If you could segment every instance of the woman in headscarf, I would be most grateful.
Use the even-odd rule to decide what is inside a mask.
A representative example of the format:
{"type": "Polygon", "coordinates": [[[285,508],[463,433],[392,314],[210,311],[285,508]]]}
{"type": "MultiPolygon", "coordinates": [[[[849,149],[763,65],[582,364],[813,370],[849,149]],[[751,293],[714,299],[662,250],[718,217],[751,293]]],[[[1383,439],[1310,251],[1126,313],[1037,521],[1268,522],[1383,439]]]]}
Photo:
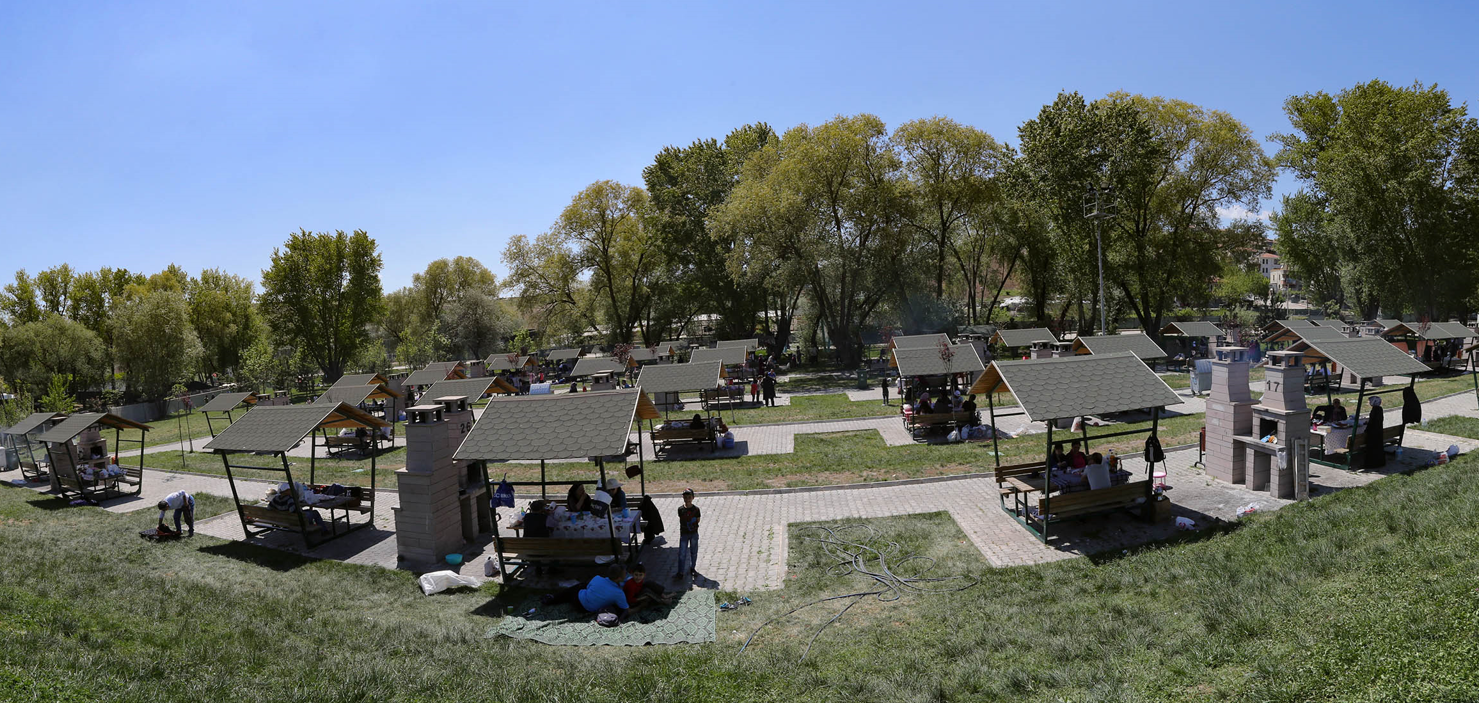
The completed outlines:
{"type": "Polygon", "coordinates": [[[1385,464],[1385,453],[1383,445],[1384,428],[1383,423],[1383,410],[1380,397],[1372,397],[1371,402],[1371,409],[1364,432],[1365,436],[1362,452],[1363,468],[1370,469],[1383,468],[1385,464]]]}

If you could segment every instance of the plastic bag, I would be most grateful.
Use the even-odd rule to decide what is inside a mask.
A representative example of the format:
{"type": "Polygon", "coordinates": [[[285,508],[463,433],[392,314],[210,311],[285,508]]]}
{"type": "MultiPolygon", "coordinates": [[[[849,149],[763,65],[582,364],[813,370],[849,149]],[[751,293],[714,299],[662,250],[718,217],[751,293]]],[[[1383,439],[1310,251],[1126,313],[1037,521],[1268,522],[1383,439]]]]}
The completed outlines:
{"type": "Polygon", "coordinates": [[[427,596],[452,588],[465,586],[475,588],[482,584],[475,578],[470,576],[464,576],[449,570],[424,573],[419,579],[420,587],[427,596]]]}
{"type": "Polygon", "coordinates": [[[1176,528],[1179,530],[1192,530],[1197,528],[1196,522],[1190,518],[1178,516],[1175,520],[1176,528]]]}
{"type": "Polygon", "coordinates": [[[493,500],[493,507],[506,507],[510,508],[514,507],[515,501],[515,495],[513,486],[507,480],[507,474],[495,489],[493,500]]]}
{"type": "Polygon", "coordinates": [[[1237,511],[1237,517],[1242,518],[1247,516],[1256,512],[1261,508],[1260,504],[1255,502],[1238,508],[1237,511]]]}
{"type": "Polygon", "coordinates": [[[1451,444],[1447,450],[1446,455],[1449,460],[1455,459],[1460,453],[1460,447],[1456,444],[1451,444]]]}
{"type": "Polygon", "coordinates": [[[955,443],[961,441],[960,431],[956,430],[952,430],[947,436],[947,441],[951,443],[955,443]]]}

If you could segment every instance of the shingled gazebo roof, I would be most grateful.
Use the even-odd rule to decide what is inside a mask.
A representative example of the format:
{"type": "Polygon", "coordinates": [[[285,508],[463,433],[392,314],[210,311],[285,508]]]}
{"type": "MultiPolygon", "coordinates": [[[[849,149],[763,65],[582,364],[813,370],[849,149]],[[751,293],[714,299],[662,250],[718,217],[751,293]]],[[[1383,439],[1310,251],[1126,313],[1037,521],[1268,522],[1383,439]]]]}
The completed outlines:
{"type": "Polygon", "coordinates": [[[709,361],[680,364],[670,364],[650,365],[643,368],[636,383],[645,393],[662,393],[704,390],[717,387],[724,376],[723,364],[718,361],[709,361]]]}
{"type": "Polygon", "coordinates": [[[719,361],[727,366],[741,366],[745,364],[748,352],[745,348],[736,346],[707,349],[703,348],[695,349],[690,354],[689,363],[709,361],[719,361]]]}
{"type": "Polygon", "coordinates": [[[427,364],[424,368],[409,375],[403,382],[403,386],[430,386],[440,381],[455,378],[462,378],[466,376],[460,361],[449,361],[447,362],[434,362],[427,364]]]}
{"type": "Polygon", "coordinates": [[[1440,322],[1431,322],[1425,327],[1419,323],[1400,323],[1390,328],[1385,329],[1381,336],[1412,336],[1427,340],[1463,339],[1475,336],[1475,331],[1460,323],[1440,322]]]}
{"type": "Polygon", "coordinates": [[[630,360],[626,363],[610,357],[583,357],[577,361],[569,375],[573,377],[580,377],[603,373],[622,374],[628,366],[634,364],[630,360]]]}
{"type": "Polygon", "coordinates": [[[255,405],[258,395],[254,392],[242,392],[238,393],[221,393],[199,408],[199,412],[228,412],[236,409],[243,404],[255,405]]]}
{"type": "Polygon", "coordinates": [[[745,349],[747,351],[753,351],[759,348],[759,339],[742,339],[740,340],[722,340],[715,343],[715,348],[724,348],[737,347],[745,349]]]}
{"type": "Polygon", "coordinates": [[[41,412],[37,413],[33,413],[22,419],[14,425],[4,431],[4,434],[20,435],[24,435],[34,431],[42,425],[51,420],[66,417],[63,414],[51,412],[41,412]]]}
{"type": "Polygon", "coordinates": [[[1020,329],[998,329],[990,342],[994,344],[999,343],[1010,348],[1016,348],[1029,346],[1040,343],[1055,344],[1059,341],[1048,328],[1022,328],[1020,329]]]}
{"type": "Polygon", "coordinates": [[[389,380],[383,375],[376,373],[367,373],[363,374],[347,374],[340,377],[331,387],[357,386],[383,384],[388,384],[389,380]]]}
{"type": "Polygon", "coordinates": [[[949,347],[952,354],[945,358],[938,347],[901,348],[892,350],[891,366],[898,368],[900,376],[924,376],[945,375],[957,373],[978,373],[986,368],[972,344],[957,344],[949,347]]]}
{"type": "Polygon", "coordinates": [[[313,405],[321,405],[343,403],[356,406],[369,400],[381,400],[391,398],[403,398],[402,394],[396,392],[384,385],[364,385],[360,386],[331,387],[314,400],[313,405]]]}
{"type": "Polygon", "coordinates": [[[1428,372],[1428,367],[1388,341],[1374,337],[1362,337],[1321,340],[1305,340],[1291,346],[1288,351],[1302,353],[1307,359],[1332,361],[1360,378],[1371,378],[1428,372]]]}
{"type": "Polygon", "coordinates": [[[1205,321],[1184,321],[1168,323],[1160,332],[1164,335],[1174,335],[1190,337],[1214,337],[1225,336],[1225,332],[1212,323],[1205,321]]]}
{"type": "Polygon", "coordinates": [[[895,349],[938,348],[941,344],[950,345],[951,341],[948,335],[941,333],[933,333],[929,334],[909,335],[894,336],[890,342],[890,348],[895,349]]]}
{"type": "Polygon", "coordinates": [[[482,461],[529,461],[626,455],[633,419],[658,419],[660,415],[646,394],[639,389],[613,391],[537,396],[523,396],[491,400],[454,455],[457,460],[482,461]],[[551,428],[573,428],[579,431],[552,431],[551,428]]]}
{"type": "Polygon", "coordinates": [[[71,440],[93,425],[101,425],[118,429],[150,431],[151,426],[109,413],[78,413],[68,417],[37,437],[41,442],[62,443],[71,440]]]}
{"type": "Polygon", "coordinates": [[[390,424],[346,403],[266,407],[255,407],[233,423],[203,447],[206,451],[276,453],[290,450],[318,429],[371,428],[388,427],[390,424]]]}
{"type": "Polygon", "coordinates": [[[433,385],[421,396],[425,399],[433,399],[445,397],[466,397],[469,403],[479,402],[488,392],[493,391],[512,394],[518,391],[504,379],[494,376],[477,378],[444,380],[433,385]]]}
{"type": "Polygon", "coordinates": [[[1179,404],[1183,400],[1140,359],[1130,352],[1026,360],[994,361],[972,386],[969,392],[977,394],[1010,392],[1032,421],[1047,421],[1084,415],[1095,415],[1179,404]]]}
{"type": "Polygon", "coordinates": [[[1081,337],[1076,338],[1072,347],[1075,354],[1082,355],[1086,354],[1101,355],[1128,352],[1143,360],[1163,358],[1168,355],[1146,334],[1120,334],[1112,335],[1081,337]]]}

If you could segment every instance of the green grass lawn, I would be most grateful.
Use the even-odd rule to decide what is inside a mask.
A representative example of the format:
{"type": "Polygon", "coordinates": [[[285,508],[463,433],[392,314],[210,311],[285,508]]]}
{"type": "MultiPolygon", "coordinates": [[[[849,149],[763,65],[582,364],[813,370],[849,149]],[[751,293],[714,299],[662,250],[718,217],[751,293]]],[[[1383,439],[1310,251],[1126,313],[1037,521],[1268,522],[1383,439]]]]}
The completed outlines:
{"type": "Polygon", "coordinates": [[[1479,439],[1479,419],[1463,416],[1449,416],[1425,422],[1417,428],[1425,431],[1468,438],[1479,439]]]}
{"type": "MultiPolygon", "coordinates": [[[[565,648],[483,636],[501,608],[500,585],[423,597],[410,574],[336,563],[205,537],[168,544],[147,544],[134,534],[155,521],[149,510],[120,516],[95,508],[58,508],[57,500],[20,489],[0,489],[0,662],[0,699],[66,701],[179,699],[228,701],[311,700],[799,701],[1462,701],[1479,699],[1478,522],[1458,518],[1479,511],[1479,475],[1467,459],[1256,516],[1234,529],[1215,530],[1124,554],[1031,567],[990,569],[950,518],[937,513],[871,521],[883,543],[938,560],[931,575],[964,575],[980,582],[965,592],[907,596],[893,603],[862,600],[821,634],[806,659],[800,658],[814,632],[848,601],[811,606],[766,628],[742,655],[739,647],[758,625],[812,600],[871,588],[863,577],[827,574],[833,564],[797,525],[790,531],[789,565],[783,591],[747,593],[754,605],[718,615],[718,641],[704,646],[565,648]]],[[[202,499],[201,514],[227,508],[221,499],[202,499]]],[[[924,565],[892,561],[901,574],[924,565]]]]}
{"type": "MultiPolygon", "coordinates": [[[[147,423],[151,428],[146,436],[147,446],[154,446],[171,443],[190,438],[209,438],[210,434],[205,418],[200,412],[181,412],[147,423]]],[[[124,445],[123,450],[136,449],[138,445],[124,445]]],[[[222,422],[217,425],[223,428],[226,423],[222,422]]],[[[111,440],[112,436],[110,432],[105,435],[111,440]]],[[[197,448],[205,442],[197,442],[197,448]]],[[[239,411],[235,416],[240,417],[239,411]]]]}

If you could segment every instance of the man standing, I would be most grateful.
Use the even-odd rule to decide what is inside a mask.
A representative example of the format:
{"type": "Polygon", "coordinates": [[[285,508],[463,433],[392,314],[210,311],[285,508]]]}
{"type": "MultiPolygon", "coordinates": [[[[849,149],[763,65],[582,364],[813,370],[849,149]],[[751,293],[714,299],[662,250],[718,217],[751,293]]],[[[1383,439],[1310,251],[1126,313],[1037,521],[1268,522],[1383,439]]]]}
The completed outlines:
{"type": "Polygon", "coordinates": [[[169,495],[155,506],[159,509],[158,526],[160,532],[167,530],[164,520],[166,510],[173,510],[174,533],[179,534],[181,530],[181,521],[182,515],[189,530],[189,535],[193,537],[193,527],[195,502],[192,495],[184,491],[178,491],[169,495]]]}
{"type": "Polygon", "coordinates": [[[885,406],[889,405],[889,399],[890,383],[887,377],[885,375],[881,380],[880,387],[881,385],[883,403],[885,406]]]}
{"type": "Polygon", "coordinates": [[[701,512],[693,502],[695,494],[692,489],[685,489],[682,494],[684,504],[678,508],[677,512],[680,528],[680,536],[677,569],[673,576],[673,581],[679,581],[686,575],[697,576],[696,567],[697,553],[699,541],[699,527],[701,512]]]}

